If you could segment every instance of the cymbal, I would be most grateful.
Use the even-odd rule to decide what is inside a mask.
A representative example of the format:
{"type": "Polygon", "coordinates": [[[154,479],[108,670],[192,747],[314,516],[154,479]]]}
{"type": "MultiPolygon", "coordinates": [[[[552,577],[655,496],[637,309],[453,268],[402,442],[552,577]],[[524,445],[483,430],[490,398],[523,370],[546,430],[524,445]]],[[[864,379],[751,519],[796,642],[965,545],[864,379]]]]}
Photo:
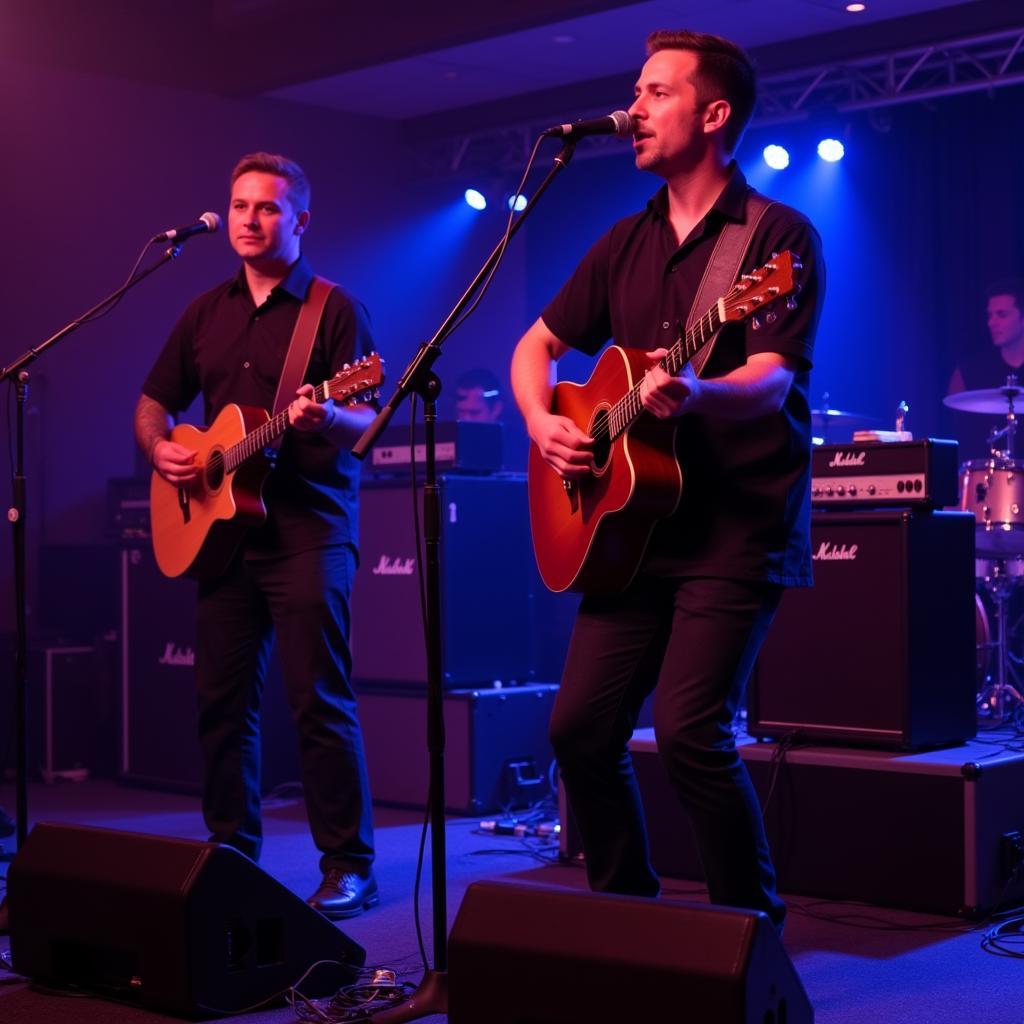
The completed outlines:
{"type": "Polygon", "coordinates": [[[943,400],[944,405],[959,411],[1001,415],[1006,415],[1010,410],[1011,402],[1015,408],[1024,403],[1020,396],[1024,395],[1024,387],[1009,386],[994,388],[963,391],[948,395],[943,400]]]}
{"type": "Polygon", "coordinates": [[[819,430],[873,423],[877,422],[876,418],[863,414],[841,410],[830,407],[826,409],[811,409],[811,420],[813,429],[819,430]]]}

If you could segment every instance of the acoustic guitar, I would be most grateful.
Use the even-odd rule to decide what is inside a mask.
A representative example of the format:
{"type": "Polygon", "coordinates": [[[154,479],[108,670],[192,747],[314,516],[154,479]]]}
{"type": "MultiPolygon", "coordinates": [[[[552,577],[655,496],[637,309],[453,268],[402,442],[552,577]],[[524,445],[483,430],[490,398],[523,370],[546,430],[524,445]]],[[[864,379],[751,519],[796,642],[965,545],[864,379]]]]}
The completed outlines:
{"type": "MultiPolygon", "coordinates": [[[[274,462],[270,446],[289,426],[287,408],[271,418],[264,409],[233,404],[224,407],[206,430],[182,423],[173,428],[169,439],[195,451],[198,476],[185,487],[171,484],[155,471],[152,475],[150,494],[153,547],[158,566],[167,577],[189,575],[207,579],[225,569],[246,529],[266,521],[266,508],[262,495],[263,483],[274,462]]],[[[313,400],[321,405],[330,398],[350,405],[374,397],[383,382],[383,366],[379,355],[373,354],[344,369],[314,388],[313,400]]]]}
{"type": "MultiPolygon", "coordinates": [[[[610,346],[602,355],[586,384],[559,382],[554,389],[551,412],[568,418],[595,440],[593,474],[576,480],[565,480],[545,462],[536,445],[531,445],[528,467],[529,508],[535,554],[542,579],[551,591],[575,590],[587,593],[609,593],[624,589],[635,576],[656,524],[675,510],[682,495],[683,477],[675,452],[676,421],[661,420],[643,411],[639,388],[650,362],[644,350],[610,346]]],[[[802,267],[793,253],[785,251],[740,280],[687,331],[683,331],[660,365],[673,377],[717,334],[722,325],[757,315],[772,323],[779,314],[773,303],[790,295],[786,305],[793,309],[797,273],[802,267]]]]}

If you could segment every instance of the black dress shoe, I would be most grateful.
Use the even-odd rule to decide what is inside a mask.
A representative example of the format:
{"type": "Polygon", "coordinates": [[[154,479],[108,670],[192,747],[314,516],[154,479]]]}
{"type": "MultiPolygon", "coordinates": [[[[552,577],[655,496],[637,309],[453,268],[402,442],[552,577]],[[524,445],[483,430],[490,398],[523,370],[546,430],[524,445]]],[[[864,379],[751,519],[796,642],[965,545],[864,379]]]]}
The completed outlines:
{"type": "Polygon", "coordinates": [[[329,919],[337,920],[355,917],[379,903],[379,893],[376,881],[372,873],[364,877],[354,872],[338,868],[329,868],[324,874],[319,888],[306,902],[329,919]]]}

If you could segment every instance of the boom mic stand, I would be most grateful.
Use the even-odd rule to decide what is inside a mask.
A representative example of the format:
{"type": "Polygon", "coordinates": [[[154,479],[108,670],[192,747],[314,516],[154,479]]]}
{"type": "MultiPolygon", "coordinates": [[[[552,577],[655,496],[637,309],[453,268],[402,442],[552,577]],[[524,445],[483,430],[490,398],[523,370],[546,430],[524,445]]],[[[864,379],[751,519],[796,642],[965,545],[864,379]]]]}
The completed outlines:
{"type": "MultiPolygon", "coordinates": [[[[30,376],[26,368],[52,346],[119,300],[125,293],[160,267],[176,258],[182,250],[183,240],[167,248],[160,259],[144,270],[132,276],[118,289],[42,343],[26,351],[7,367],[0,369],[0,382],[10,380],[16,389],[16,459],[12,483],[12,504],[6,515],[13,527],[15,608],[16,616],[15,686],[16,772],[16,840],[18,849],[22,849],[28,830],[27,776],[28,772],[27,726],[28,680],[26,565],[27,482],[24,470],[24,418],[30,376]]],[[[7,909],[5,900],[0,905],[0,932],[7,929],[7,909]]]]}
{"type": "Polygon", "coordinates": [[[353,447],[353,455],[363,460],[404,399],[413,392],[424,400],[425,444],[425,481],[423,491],[423,512],[426,579],[427,737],[429,761],[428,817],[431,831],[431,875],[434,966],[426,970],[415,992],[403,1003],[370,1016],[374,1024],[397,1024],[448,1011],[444,756],[445,742],[442,683],[440,581],[440,501],[436,473],[435,443],[436,401],[442,386],[432,367],[441,354],[441,345],[457,325],[458,318],[496,266],[510,237],[515,234],[556,175],[568,165],[575,150],[576,140],[569,138],[553,161],[553,166],[510,229],[492,252],[458,302],[431,340],[422,344],[405,371],[390,399],[353,447]]]}

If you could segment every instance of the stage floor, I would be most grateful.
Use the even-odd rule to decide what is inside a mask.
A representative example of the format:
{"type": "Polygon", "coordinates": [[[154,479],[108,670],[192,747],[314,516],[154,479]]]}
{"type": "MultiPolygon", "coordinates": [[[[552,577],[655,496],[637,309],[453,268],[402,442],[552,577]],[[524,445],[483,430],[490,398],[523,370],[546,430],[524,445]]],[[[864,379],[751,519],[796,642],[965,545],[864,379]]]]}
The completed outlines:
{"type": "MultiPolygon", "coordinates": [[[[980,938],[991,924],[832,900],[792,897],[784,942],[810,996],[819,1024],[860,1024],[864,1021],[937,1024],[984,1021],[988,1024],[1022,1024],[1021,964],[983,952],[980,938]]],[[[418,978],[419,965],[412,910],[415,868],[422,816],[417,812],[377,809],[378,873],[382,896],[380,907],[343,925],[343,930],[367,949],[368,963],[397,968],[409,981],[418,978]]],[[[129,788],[113,782],[89,781],[51,786],[33,785],[30,790],[31,820],[85,824],[187,838],[205,838],[197,800],[193,797],[129,788]]],[[[557,853],[557,847],[479,832],[477,819],[451,818],[447,824],[449,921],[453,920],[467,885],[476,879],[504,877],[584,889],[584,873],[577,867],[543,861],[557,853]]],[[[0,1020],[5,1024],[55,1024],[73,1019],[78,1024],[151,1024],[174,1019],[136,1008],[87,997],[73,997],[35,991],[15,977],[0,972],[0,1020]]],[[[296,795],[265,802],[266,843],[261,866],[300,896],[307,896],[318,880],[316,854],[308,835],[302,802],[296,795]]],[[[704,895],[698,883],[665,881],[665,898],[703,902],[704,895]]],[[[254,1024],[277,1024],[296,1019],[292,1009],[280,1007],[234,1018],[254,1024]]],[[[422,903],[428,953],[431,949],[429,879],[426,875],[422,903]]],[[[13,811],[13,788],[0,786],[0,804],[13,811]]]]}

